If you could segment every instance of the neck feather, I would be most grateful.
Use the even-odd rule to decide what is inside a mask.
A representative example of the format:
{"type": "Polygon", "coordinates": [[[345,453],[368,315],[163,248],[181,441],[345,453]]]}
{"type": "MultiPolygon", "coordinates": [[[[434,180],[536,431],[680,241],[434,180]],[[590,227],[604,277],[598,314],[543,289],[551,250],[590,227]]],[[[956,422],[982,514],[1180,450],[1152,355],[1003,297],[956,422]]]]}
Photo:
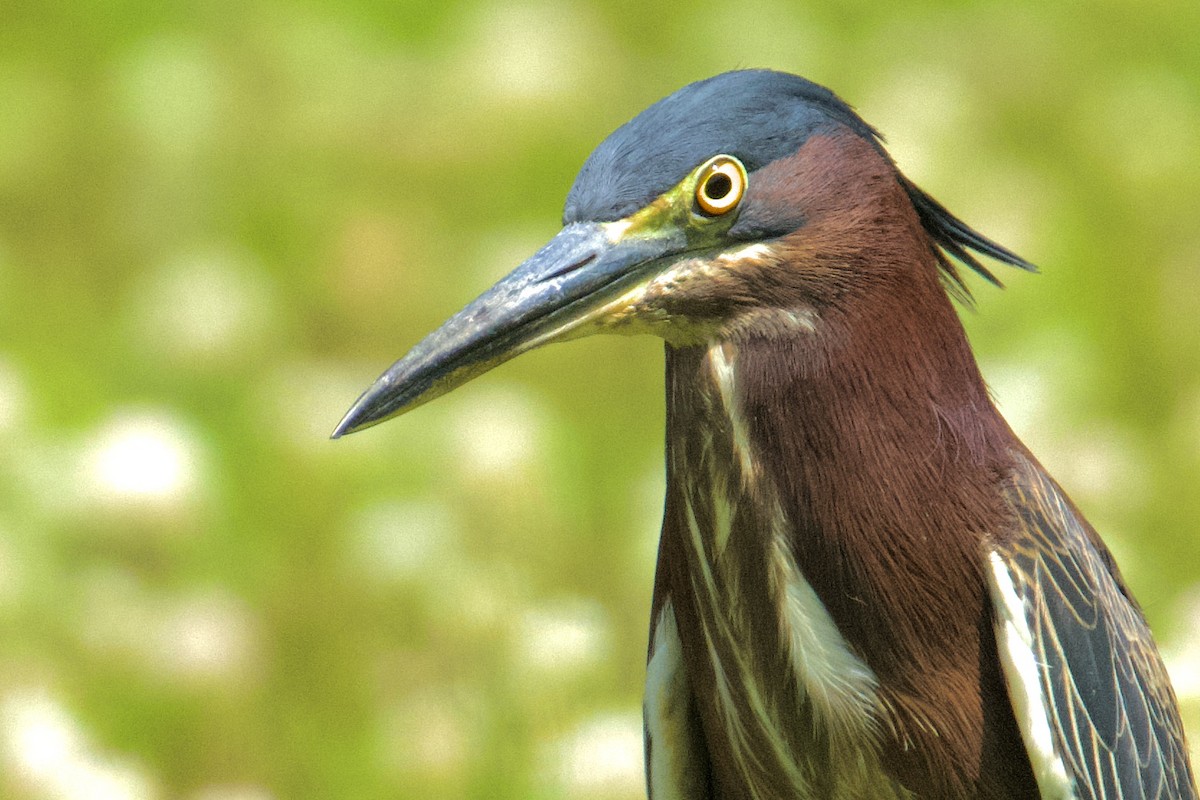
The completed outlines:
{"type": "MultiPolygon", "coordinates": [[[[1003,683],[985,649],[993,647],[982,572],[984,543],[1007,523],[999,487],[1009,471],[1013,436],[991,402],[953,308],[939,285],[931,262],[928,281],[895,282],[855,296],[853,304],[825,306],[814,330],[785,336],[748,331],[734,340],[668,351],[668,448],[686,440],[704,417],[693,399],[733,390],[741,418],[728,433],[745,439],[756,470],[771,486],[788,526],[794,560],[850,647],[875,674],[894,744],[883,748],[883,758],[896,778],[919,785],[932,774],[948,775],[947,797],[973,784],[989,760],[980,737],[985,718],[1003,697],[1003,683]],[[733,374],[731,383],[714,386],[713,347],[733,374]],[[934,747],[910,746],[927,735],[935,737],[934,747]]],[[[669,481],[687,480],[679,471],[669,471],[669,481]]]]}

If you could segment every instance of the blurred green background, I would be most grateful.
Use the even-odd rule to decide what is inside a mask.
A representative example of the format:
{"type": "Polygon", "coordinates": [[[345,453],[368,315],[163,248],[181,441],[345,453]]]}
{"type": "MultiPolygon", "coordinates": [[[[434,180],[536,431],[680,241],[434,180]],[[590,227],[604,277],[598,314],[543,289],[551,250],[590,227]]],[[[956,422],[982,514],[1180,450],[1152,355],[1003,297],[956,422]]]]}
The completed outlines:
{"type": "Polygon", "coordinates": [[[661,343],[604,337],[532,353],[402,420],[335,443],[325,437],[357,394],[412,343],[556,232],[564,194],[584,156],[614,127],[683,83],[737,66],[766,66],[798,72],[834,88],[885,133],[902,169],[966,220],[1042,266],[1040,277],[1005,270],[1006,292],[975,283],[979,310],[964,314],[985,371],[1008,418],[1110,541],[1162,642],[1196,742],[1200,740],[1200,391],[1200,3],[1180,2],[813,2],[376,2],[6,2],[0,31],[0,797],[15,798],[278,800],[285,798],[638,798],[641,790],[640,701],[649,595],[663,486],[661,343]]]}

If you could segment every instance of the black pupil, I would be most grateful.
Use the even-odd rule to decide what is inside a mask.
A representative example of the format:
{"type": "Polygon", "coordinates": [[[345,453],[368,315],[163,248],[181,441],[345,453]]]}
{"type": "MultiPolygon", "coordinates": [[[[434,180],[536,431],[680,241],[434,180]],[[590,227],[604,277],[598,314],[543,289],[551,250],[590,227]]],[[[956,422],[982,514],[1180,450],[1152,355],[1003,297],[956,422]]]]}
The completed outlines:
{"type": "Polygon", "coordinates": [[[714,200],[720,200],[726,197],[731,191],[733,186],[732,181],[729,176],[721,173],[717,173],[709,177],[705,185],[705,191],[708,197],[714,200]]]}

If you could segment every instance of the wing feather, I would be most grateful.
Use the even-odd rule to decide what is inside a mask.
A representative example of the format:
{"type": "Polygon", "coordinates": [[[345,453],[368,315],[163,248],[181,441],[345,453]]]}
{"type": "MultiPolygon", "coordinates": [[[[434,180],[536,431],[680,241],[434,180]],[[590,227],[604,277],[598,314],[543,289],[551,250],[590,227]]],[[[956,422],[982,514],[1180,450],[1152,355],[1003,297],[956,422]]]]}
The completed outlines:
{"type": "Polygon", "coordinates": [[[992,553],[992,593],[997,615],[997,632],[1012,697],[1022,692],[1036,707],[1021,712],[1021,703],[1013,702],[1035,767],[1061,763],[1073,788],[1039,781],[1044,796],[1096,800],[1196,800],[1197,794],[1175,696],[1163,664],[1141,611],[1130,597],[1104,544],[1039,465],[1019,454],[1019,464],[1007,494],[1018,521],[1013,535],[998,540],[992,553]],[[1043,718],[1049,723],[1053,752],[1035,753],[1029,729],[1043,718]],[[1022,678],[1018,661],[1037,665],[1022,678]],[[1036,672],[1036,685],[1032,685],[1029,672],[1036,672]]]}

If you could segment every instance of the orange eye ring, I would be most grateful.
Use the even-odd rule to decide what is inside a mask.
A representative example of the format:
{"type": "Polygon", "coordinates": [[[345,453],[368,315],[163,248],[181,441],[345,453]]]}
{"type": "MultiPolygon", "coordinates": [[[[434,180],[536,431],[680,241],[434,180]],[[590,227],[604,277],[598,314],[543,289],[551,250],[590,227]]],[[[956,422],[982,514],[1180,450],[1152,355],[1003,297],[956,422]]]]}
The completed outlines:
{"type": "Polygon", "coordinates": [[[695,190],[696,202],[706,214],[717,216],[723,215],[737,207],[744,195],[747,183],[745,168],[737,159],[731,156],[718,156],[703,170],[695,190]]]}

